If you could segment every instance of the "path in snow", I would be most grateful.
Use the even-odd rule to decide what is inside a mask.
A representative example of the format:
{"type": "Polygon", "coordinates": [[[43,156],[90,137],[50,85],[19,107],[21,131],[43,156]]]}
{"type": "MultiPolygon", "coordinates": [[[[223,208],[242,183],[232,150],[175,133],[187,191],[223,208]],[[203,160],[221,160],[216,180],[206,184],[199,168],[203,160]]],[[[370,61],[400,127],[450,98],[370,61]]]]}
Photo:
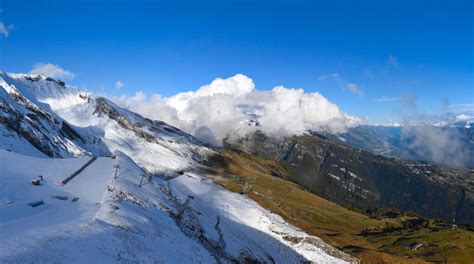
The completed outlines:
{"type": "Polygon", "coordinates": [[[99,158],[86,169],[81,172],[80,178],[73,180],[62,188],[61,181],[65,175],[69,175],[86,162],[88,158],[70,159],[54,159],[29,157],[6,151],[0,151],[0,166],[1,170],[0,187],[0,237],[5,238],[16,234],[20,231],[28,233],[37,233],[50,227],[59,228],[63,226],[86,222],[92,219],[98,209],[107,185],[113,175],[113,160],[109,158],[99,158]],[[32,186],[31,181],[40,175],[45,177],[40,186],[32,186]],[[28,206],[28,202],[43,200],[44,204],[33,208],[28,206]],[[65,196],[67,200],[54,199],[53,196],[65,196]],[[80,198],[75,202],[71,201],[75,197],[80,198]]]}

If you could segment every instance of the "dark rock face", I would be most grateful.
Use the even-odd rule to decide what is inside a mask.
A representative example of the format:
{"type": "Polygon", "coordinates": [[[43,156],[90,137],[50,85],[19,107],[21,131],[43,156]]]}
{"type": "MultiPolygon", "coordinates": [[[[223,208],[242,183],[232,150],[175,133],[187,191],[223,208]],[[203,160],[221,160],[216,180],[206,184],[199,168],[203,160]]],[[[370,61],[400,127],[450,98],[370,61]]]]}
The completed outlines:
{"type": "Polygon", "coordinates": [[[2,89],[0,96],[0,124],[13,134],[15,134],[20,138],[24,139],[41,152],[50,157],[64,157],[68,156],[97,154],[108,155],[109,152],[104,144],[100,144],[98,138],[91,135],[86,137],[81,135],[69,124],[60,118],[39,107],[30,101],[16,90],[12,88],[9,93],[2,89]],[[94,153],[90,153],[87,146],[93,146],[94,153]]]}
{"type": "Polygon", "coordinates": [[[331,142],[321,137],[313,135],[296,136],[281,140],[272,139],[258,132],[235,143],[227,145],[265,158],[279,160],[295,167],[295,174],[286,177],[312,192],[332,201],[346,206],[365,210],[381,206],[414,211],[426,217],[433,217],[460,223],[474,222],[474,172],[467,170],[456,170],[425,163],[406,161],[384,157],[331,142]]]}
{"type": "Polygon", "coordinates": [[[73,129],[72,129],[70,125],[69,125],[65,122],[63,122],[60,131],[61,135],[62,135],[71,140],[78,140],[84,143],[86,141],[73,129]]]}

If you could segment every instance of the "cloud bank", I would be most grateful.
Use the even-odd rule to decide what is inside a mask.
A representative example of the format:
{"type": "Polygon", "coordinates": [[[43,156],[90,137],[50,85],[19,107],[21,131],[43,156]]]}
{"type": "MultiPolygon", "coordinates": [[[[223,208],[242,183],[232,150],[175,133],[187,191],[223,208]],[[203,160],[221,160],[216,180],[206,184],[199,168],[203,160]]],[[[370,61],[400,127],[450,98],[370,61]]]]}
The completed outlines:
{"type": "Polygon", "coordinates": [[[404,126],[402,129],[402,140],[408,142],[408,148],[416,153],[420,158],[431,160],[437,163],[444,164],[453,167],[464,167],[469,159],[469,154],[461,138],[462,136],[458,130],[447,127],[439,127],[423,125],[419,126],[404,126]]]}
{"type": "Polygon", "coordinates": [[[474,116],[471,115],[461,114],[459,115],[458,115],[454,118],[456,118],[456,121],[463,121],[474,120],[474,116]]]}
{"type": "MultiPolygon", "coordinates": [[[[405,95],[402,99],[402,104],[401,108],[398,112],[402,119],[404,124],[401,131],[401,140],[406,143],[409,150],[415,153],[424,160],[429,160],[452,167],[464,167],[469,159],[469,153],[463,140],[463,135],[457,129],[446,126],[433,126],[428,115],[419,112],[415,98],[410,95],[405,95]]],[[[446,120],[452,120],[451,113],[445,112],[446,120]]],[[[460,115],[454,118],[465,119],[471,117],[466,115],[460,115]]],[[[442,104],[440,109],[447,111],[446,107],[442,104]]]]}
{"type": "Polygon", "coordinates": [[[33,65],[33,69],[30,72],[30,74],[43,74],[43,75],[57,79],[69,80],[73,79],[77,76],[76,74],[71,72],[64,69],[58,65],[56,65],[49,63],[44,63],[38,62],[33,65]]]}
{"type": "Polygon", "coordinates": [[[324,131],[332,133],[343,133],[350,127],[358,124],[360,119],[348,115],[340,110],[338,106],[328,100],[318,92],[308,93],[302,89],[288,88],[279,85],[271,90],[257,90],[252,79],[242,74],[238,74],[226,79],[218,78],[194,91],[181,93],[165,98],[157,94],[146,96],[141,92],[137,93],[133,96],[122,96],[115,99],[119,104],[148,118],[164,121],[178,127],[183,130],[210,144],[218,145],[222,144],[223,139],[248,134],[258,129],[270,136],[282,137],[301,134],[309,130],[316,131],[324,131]]]}

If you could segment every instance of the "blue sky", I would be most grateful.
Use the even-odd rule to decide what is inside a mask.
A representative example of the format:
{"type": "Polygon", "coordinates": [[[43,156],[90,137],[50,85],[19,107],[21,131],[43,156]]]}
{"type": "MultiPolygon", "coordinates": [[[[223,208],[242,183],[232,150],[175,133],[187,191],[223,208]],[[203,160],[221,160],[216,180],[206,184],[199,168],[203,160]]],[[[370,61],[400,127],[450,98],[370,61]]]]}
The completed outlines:
{"type": "Polygon", "coordinates": [[[194,90],[218,77],[229,77],[240,72],[253,79],[258,89],[270,89],[277,85],[304,89],[308,92],[318,91],[350,114],[369,118],[375,121],[397,118],[393,111],[401,106],[400,98],[408,94],[415,97],[420,111],[427,113],[436,113],[447,98],[451,111],[474,113],[473,36],[474,20],[473,1],[351,1],[275,2],[227,1],[201,2],[81,1],[42,1],[0,0],[0,69],[10,72],[29,72],[35,63],[53,63],[72,73],[69,83],[98,92],[114,95],[127,94],[143,91],[147,94],[158,93],[168,97],[181,91],[194,90]],[[119,90],[114,86],[120,80],[124,85],[119,90]]]}

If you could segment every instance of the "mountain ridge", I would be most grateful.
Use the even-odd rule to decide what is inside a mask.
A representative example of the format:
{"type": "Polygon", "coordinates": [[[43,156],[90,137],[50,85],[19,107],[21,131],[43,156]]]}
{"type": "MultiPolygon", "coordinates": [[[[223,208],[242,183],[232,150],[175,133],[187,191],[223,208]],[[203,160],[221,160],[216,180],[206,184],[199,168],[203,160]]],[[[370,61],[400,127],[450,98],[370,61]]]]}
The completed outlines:
{"type": "MultiPolygon", "coordinates": [[[[131,261],[146,262],[158,260],[171,262],[197,260],[203,262],[289,262],[326,261],[338,263],[358,262],[358,260],[293,226],[246,197],[231,192],[215,184],[205,172],[209,157],[221,154],[182,131],[163,122],[148,119],[121,107],[107,99],[69,87],[62,82],[40,75],[7,74],[2,71],[0,81],[0,116],[13,121],[0,123],[0,130],[8,132],[14,144],[0,146],[8,151],[0,150],[0,164],[4,171],[1,178],[7,183],[0,186],[0,262],[18,261],[33,258],[41,262],[72,259],[91,262],[90,255],[79,253],[90,250],[99,260],[125,262],[131,261]],[[61,182],[83,159],[71,157],[98,156],[88,167],[62,187],[61,182]],[[99,140],[85,147],[82,152],[74,152],[90,134],[99,140]],[[26,136],[12,126],[17,121],[29,124],[26,136]],[[296,236],[302,238],[297,244],[287,241],[286,236],[296,236]],[[31,180],[39,177],[39,172],[42,180],[37,187],[31,185],[31,180]],[[50,152],[48,148],[39,146],[35,142],[45,143],[58,152],[50,152]],[[105,147],[103,152],[87,152],[98,147],[105,147]],[[41,236],[33,237],[27,234],[34,230],[41,236]],[[32,113],[36,114],[34,121],[27,120],[32,113]],[[51,250],[38,249],[38,243],[51,250]],[[107,241],[106,246],[99,246],[99,241],[107,241]],[[49,215],[53,221],[46,221],[44,215],[49,215]],[[35,204],[39,207],[29,208],[27,204],[35,204]],[[14,113],[20,113],[16,120],[14,113]],[[36,153],[39,158],[30,157],[36,153]],[[64,141],[71,145],[60,144],[64,141]],[[176,236],[180,241],[173,241],[176,236]],[[189,250],[182,251],[182,246],[189,250]]],[[[8,137],[2,134],[2,144],[8,137]]]]}
{"type": "MultiPolygon", "coordinates": [[[[200,258],[209,253],[214,260],[271,262],[280,259],[318,260],[326,258],[346,262],[370,261],[401,261],[392,252],[402,252],[402,259],[417,263],[423,259],[438,260],[427,253],[413,254],[404,250],[396,243],[383,242],[385,249],[374,249],[382,245],[371,241],[375,236],[394,237],[407,239],[407,232],[414,232],[428,242],[437,238],[423,232],[442,230],[443,234],[452,237],[444,222],[439,223],[430,217],[443,219],[447,222],[462,224],[472,221],[474,182],[470,173],[427,163],[384,157],[337,141],[338,135],[310,132],[301,135],[277,139],[258,132],[258,123],[252,123],[257,132],[244,137],[228,139],[222,147],[209,146],[177,128],[164,122],[146,118],[116,104],[112,100],[70,87],[60,81],[40,75],[9,74],[2,72],[0,80],[0,119],[9,121],[0,123],[0,131],[4,131],[0,148],[29,155],[63,158],[66,165],[71,157],[98,156],[101,167],[91,166],[107,173],[101,173],[99,186],[108,186],[88,193],[74,188],[69,195],[101,197],[101,191],[105,191],[107,200],[95,201],[101,206],[97,216],[113,228],[124,228],[123,237],[134,237],[133,230],[139,230],[151,238],[152,229],[132,217],[146,218],[152,226],[173,226],[199,247],[204,247],[200,258]],[[296,204],[291,208],[283,199],[292,193],[298,193],[290,202],[300,202],[300,195],[339,213],[322,212],[314,223],[308,217],[316,212],[312,209],[296,204]],[[337,217],[350,214],[361,223],[328,232],[328,221],[345,222],[337,217]],[[242,218],[232,212],[241,212],[243,207],[266,220],[262,221],[249,217],[242,218]],[[388,227],[368,217],[390,217],[388,227]],[[256,243],[253,237],[238,234],[243,229],[261,239],[256,243]],[[273,252],[270,244],[282,249],[286,256],[273,252]],[[22,122],[29,124],[23,132],[14,125],[22,122]],[[367,222],[375,225],[361,230],[360,224],[367,222]],[[272,178],[280,178],[279,187],[274,186],[272,178]],[[416,211],[420,216],[409,214],[406,210],[416,211]],[[43,147],[34,142],[53,144],[43,147]],[[301,220],[296,219],[292,214],[300,215],[301,220]],[[268,160],[254,162],[262,158],[268,160]]],[[[7,197],[0,197],[0,202],[7,201],[0,209],[20,208],[22,203],[14,197],[16,193],[7,192],[7,197]]],[[[86,171],[67,184],[89,184],[82,181],[90,177],[86,171]]],[[[470,238],[469,231],[456,229],[461,238],[456,243],[470,238]]],[[[59,183],[56,176],[46,178],[53,186],[59,183]]],[[[126,260],[137,260],[136,256],[125,251],[126,260]]],[[[160,258],[144,249],[149,259],[160,258]]],[[[448,253],[453,256],[462,249],[457,247],[448,253]]],[[[471,255],[461,254],[458,259],[469,259],[471,255]]],[[[11,159],[7,153],[0,152],[7,159],[11,159]]],[[[436,250],[436,258],[443,252],[436,250]]],[[[26,183],[15,183],[24,188],[26,183]]],[[[26,177],[33,177],[29,171],[26,177]]]]}
{"type": "Polygon", "coordinates": [[[465,223],[472,223],[474,216],[474,177],[472,172],[468,170],[456,170],[430,164],[413,162],[384,157],[328,141],[324,136],[313,135],[309,134],[282,139],[270,138],[258,132],[235,142],[229,142],[229,147],[239,149],[251,154],[268,159],[279,160],[295,168],[295,174],[286,178],[329,200],[349,207],[353,207],[365,210],[381,206],[392,207],[403,211],[412,210],[426,217],[440,218],[450,222],[465,223]]]}

